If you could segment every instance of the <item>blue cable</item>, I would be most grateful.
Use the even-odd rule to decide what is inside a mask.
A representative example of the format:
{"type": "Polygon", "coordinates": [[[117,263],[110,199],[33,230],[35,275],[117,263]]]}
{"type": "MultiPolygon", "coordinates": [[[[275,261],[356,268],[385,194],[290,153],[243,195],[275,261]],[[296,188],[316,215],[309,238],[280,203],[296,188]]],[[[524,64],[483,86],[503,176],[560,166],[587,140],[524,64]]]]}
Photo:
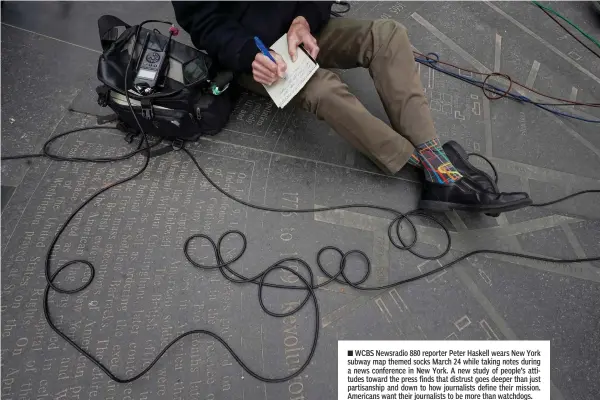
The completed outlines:
{"type": "MultiPolygon", "coordinates": [[[[600,120],[595,120],[584,118],[546,107],[546,106],[554,104],[547,104],[536,102],[525,96],[505,91],[489,83],[460,75],[437,65],[439,58],[439,54],[431,52],[427,54],[425,59],[419,57],[415,57],[415,61],[445,74],[466,82],[485,90],[501,95],[503,95],[514,100],[531,104],[555,115],[591,123],[600,123],[600,120]],[[435,56],[435,59],[428,57],[435,56]]],[[[558,104],[561,105],[572,105],[570,104],[558,104]]]]}
{"type": "Polygon", "coordinates": [[[545,105],[553,105],[549,104],[539,103],[532,100],[527,97],[509,92],[506,92],[491,84],[485,83],[482,81],[462,76],[450,71],[436,65],[440,57],[435,53],[430,53],[425,56],[428,57],[432,55],[436,56],[437,60],[426,58],[428,59],[415,58],[416,61],[438,71],[479,87],[501,95],[503,94],[507,97],[517,101],[533,104],[534,105],[556,115],[592,123],[600,123],[600,120],[592,120],[580,117],[545,107],[545,105]]]}

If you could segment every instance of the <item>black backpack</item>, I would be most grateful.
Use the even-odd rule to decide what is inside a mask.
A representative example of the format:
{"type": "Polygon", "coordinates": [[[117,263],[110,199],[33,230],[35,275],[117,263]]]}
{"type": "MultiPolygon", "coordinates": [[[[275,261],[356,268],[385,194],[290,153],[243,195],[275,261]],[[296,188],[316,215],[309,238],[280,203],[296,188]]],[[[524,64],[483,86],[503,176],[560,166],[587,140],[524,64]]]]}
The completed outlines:
{"type": "Polygon", "coordinates": [[[98,19],[99,33],[103,51],[98,63],[97,76],[102,85],[96,88],[99,105],[110,107],[115,113],[118,127],[132,137],[140,133],[125,96],[125,78],[127,82],[130,101],[139,122],[147,134],[173,140],[196,141],[200,136],[218,134],[227,123],[233,107],[233,96],[228,89],[234,75],[227,71],[217,71],[212,59],[203,52],[174,40],[157,31],[138,26],[130,26],[115,16],[105,15],[98,19]],[[135,66],[143,51],[143,37],[149,34],[154,35],[152,39],[166,45],[169,41],[168,65],[164,82],[155,95],[143,96],[131,89],[136,72],[135,66]],[[133,59],[126,78],[127,68],[133,52],[133,59]]]}

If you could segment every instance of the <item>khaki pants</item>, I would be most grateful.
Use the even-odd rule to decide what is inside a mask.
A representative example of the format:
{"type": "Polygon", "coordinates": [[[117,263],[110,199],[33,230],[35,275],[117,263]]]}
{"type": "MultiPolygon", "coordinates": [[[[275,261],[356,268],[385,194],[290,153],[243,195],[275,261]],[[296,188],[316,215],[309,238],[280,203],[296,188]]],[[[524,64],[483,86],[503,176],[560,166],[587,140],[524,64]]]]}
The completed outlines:
{"type": "MultiPolygon", "coordinates": [[[[333,18],[317,37],[320,50],[317,60],[321,67],[293,100],[292,104],[316,115],[318,119],[326,121],[336,132],[352,144],[355,148],[375,162],[385,172],[395,174],[405,165],[417,145],[437,137],[426,98],[422,86],[406,30],[401,24],[391,20],[357,20],[345,18],[333,18]],[[372,115],[349,90],[336,74],[326,68],[350,69],[357,67],[368,68],[392,127],[372,115]]],[[[240,85],[253,92],[267,96],[263,86],[253,80],[251,75],[239,77],[240,85]]]]}

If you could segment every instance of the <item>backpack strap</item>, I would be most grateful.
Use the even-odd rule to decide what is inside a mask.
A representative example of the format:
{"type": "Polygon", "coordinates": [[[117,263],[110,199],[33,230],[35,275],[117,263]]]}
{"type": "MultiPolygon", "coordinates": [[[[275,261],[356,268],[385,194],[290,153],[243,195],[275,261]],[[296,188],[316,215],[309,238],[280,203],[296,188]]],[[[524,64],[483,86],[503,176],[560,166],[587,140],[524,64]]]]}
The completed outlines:
{"type": "Polygon", "coordinates": [[[103,51],[106,51],[119,36],[117,27],[123,27],[128,30],[131,26],[120,19],[114,16],[110,15],[102,15],[98,20],[98,25],[99,35],[103,51]]]}

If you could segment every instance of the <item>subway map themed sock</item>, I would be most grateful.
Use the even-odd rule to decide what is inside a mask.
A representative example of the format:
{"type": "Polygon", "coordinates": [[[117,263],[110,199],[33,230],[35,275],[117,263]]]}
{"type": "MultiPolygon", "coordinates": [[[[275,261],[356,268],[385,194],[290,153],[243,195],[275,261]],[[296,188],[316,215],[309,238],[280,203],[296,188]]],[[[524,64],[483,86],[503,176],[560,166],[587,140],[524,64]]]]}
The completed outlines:
{"type": "Polygon", "coordinates": [[[419,168],[423,168],[417,150],[415,149],[408,161],[408,164],[419,168]]]}
{"type": "Polygon", "coordinates": [[[425,178],[427,181],[445,185],[454,183],[463,177],[460,173],[453,165],[450,161],[442,148],[440,139],[434,139],[416,146],[416,151],[420,160],[425,173],[425,178]]]}

